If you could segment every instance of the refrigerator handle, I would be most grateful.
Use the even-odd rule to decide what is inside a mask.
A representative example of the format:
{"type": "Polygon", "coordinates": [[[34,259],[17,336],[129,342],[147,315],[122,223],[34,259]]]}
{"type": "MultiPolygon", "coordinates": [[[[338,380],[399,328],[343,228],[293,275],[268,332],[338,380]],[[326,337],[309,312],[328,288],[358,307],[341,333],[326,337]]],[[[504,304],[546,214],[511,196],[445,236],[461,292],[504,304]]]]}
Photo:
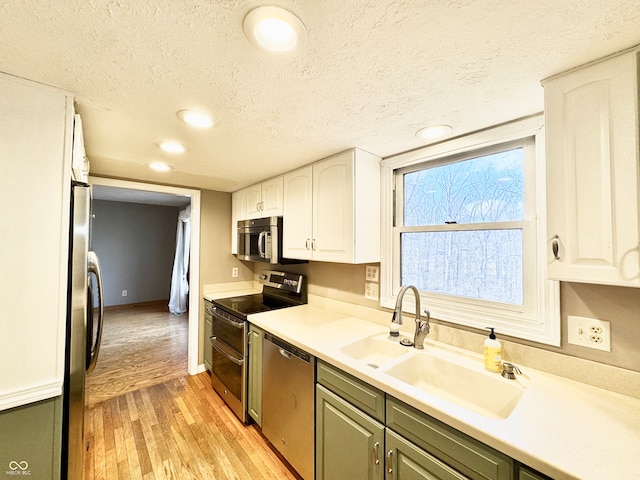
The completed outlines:
{"type": "MultiPolygon", "coordinates": [[[[94,370],[98,358],[101,342],[103,326],[104,310],[103,288],[101,272],[98,258],[94,251],[88,251],[88,272],[94,274],[97,282],[98,304],[99,313],[95,341],[93,341],[93,331],[88,332],[87,339],[88,342],[93,342],[90,351],[90,356],[87,363],[87,372],[89,373],[94,370]]],[[[91,301],[89,308],[93,309],[93,296],[91,296],[91,301]]]]}

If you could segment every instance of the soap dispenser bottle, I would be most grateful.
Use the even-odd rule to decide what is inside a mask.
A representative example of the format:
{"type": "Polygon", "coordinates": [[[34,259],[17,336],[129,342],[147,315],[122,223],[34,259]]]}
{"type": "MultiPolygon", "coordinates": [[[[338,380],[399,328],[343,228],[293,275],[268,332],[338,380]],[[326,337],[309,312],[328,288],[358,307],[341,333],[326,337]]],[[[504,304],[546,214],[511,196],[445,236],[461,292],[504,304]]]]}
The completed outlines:
{"type": "Polygon", "coordinates": [[[484,342],[484,366],[486,370],[493,372],[500,372],[502,368],[501,349],[502,351],[501,342],[495,338],[494,327],[486,327],[490,332],[489,337],[484,342]]]}

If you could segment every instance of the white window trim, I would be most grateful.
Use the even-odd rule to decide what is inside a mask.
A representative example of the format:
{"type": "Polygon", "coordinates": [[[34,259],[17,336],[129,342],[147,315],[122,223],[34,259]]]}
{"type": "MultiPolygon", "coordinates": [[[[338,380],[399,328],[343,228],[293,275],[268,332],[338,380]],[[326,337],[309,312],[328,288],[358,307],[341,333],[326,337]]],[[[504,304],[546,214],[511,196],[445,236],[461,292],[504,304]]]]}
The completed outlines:
{"type": "MultiPolygon", "coordinates": [[[[473,306],[473,301],[456,302],[433,294],[421,293],[421,304],[430,310],[432,317],[444,321],[481,329],[488,326],[496,327],[497,331],[505,335],[556,346],[560,346],[559,282],[546,279],[546,179],[543,114],[539,114],[458,138],[386,158],[381,162],[381,221],[381,288],[380,305],[387,308],[394,308],[399,288],[400,266],[394,259],[394,236],[393,225],[394,203],[394,170],[413,165],[529,137],[535,137],[537,213],[538,222],[537,235],[537,250],[539,257],[536,264],[538,282],[543,284],[538,289],[536,316],[528,321],[514,321],[510,314],[510,308],[499,310],[486,308],[479,304],[473,306]]],[[[407,297],[403,310],[415,313],[412,298],[407,297]]]]}

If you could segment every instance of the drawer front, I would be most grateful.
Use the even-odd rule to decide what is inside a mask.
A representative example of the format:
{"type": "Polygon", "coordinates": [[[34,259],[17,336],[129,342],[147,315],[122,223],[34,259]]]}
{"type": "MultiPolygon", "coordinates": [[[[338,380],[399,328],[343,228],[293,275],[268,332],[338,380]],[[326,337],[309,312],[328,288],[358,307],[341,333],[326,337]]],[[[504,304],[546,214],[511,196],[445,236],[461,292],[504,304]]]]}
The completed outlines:
{"type": "Polygon", "coordinates": [[[387,397],[386,415],[388,427],[470,478],[476,480],[511,480],[514,476],[514,463],[511,458],[413,408],[391,397],[387,397]]]}
{"type": "Polygon", "coordinates": [[[384,422],[385,408],[385,393],[354,377],[334,367],[323,362],[317,361],[317,382],[321,384],[364,412],[381,422],[384,422]]]}
{"type": "Polygon", "coordinates": [[[520,466],[520,470],[518,480],[551,480],[550,478],[540,473],[530,469],[524,466],[520,466]]]}

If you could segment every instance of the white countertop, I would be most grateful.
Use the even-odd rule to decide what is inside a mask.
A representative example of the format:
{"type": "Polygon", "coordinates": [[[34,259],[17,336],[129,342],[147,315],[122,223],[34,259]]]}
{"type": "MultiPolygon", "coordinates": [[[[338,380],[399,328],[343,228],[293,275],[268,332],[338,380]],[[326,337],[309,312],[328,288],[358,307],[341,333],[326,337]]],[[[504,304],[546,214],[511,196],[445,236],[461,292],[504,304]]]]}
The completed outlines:
{"type": "Polygon", "coordinates": [[[250,281],[238,282],[206,285],[204,288],[203,297],[207,300],[211,301],[222,298],[232,297],[246,295],[257,294],[262,292],[262,285],[256,282],[250,281]]]}
{"type": "MultiPolygon", "coordinates": [[[[489,418],[417,389],[340,352],[340,348],[360,338],[389,331],[386,327],[378,323],[312,305],[303,305],[249,316],[250,322],[428,414],[531,467],[556,479],[640,479],[640,400],[522,366],[527,385],[523,395],[513,411],[504,419],[489,418]]],[[[447,349],[468,357],[477,357],[478,368],[482,369],[482,356],[427,340],[424,349],[447,349]]]]}

